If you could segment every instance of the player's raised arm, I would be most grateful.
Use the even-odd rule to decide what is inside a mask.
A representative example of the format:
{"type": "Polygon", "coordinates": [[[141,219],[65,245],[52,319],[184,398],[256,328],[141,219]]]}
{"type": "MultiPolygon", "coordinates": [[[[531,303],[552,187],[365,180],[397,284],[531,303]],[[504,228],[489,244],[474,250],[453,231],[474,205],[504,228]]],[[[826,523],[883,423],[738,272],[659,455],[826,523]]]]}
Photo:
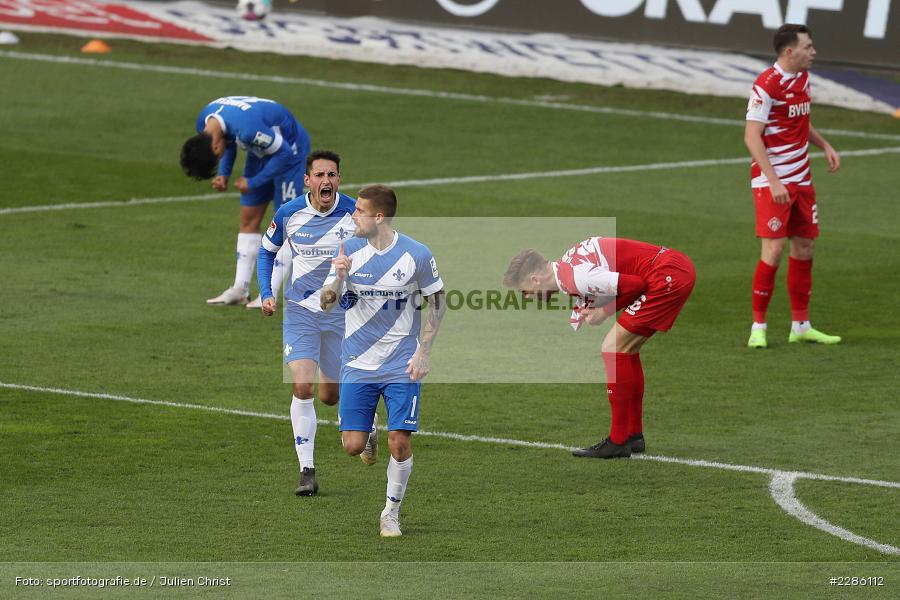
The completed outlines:
{"type": "Polygon", "coordinates": [[[345,254],[344,244],[341,242],[338,253],[332,260],[332,273],[329,274],[329,278],[333,278],[330,282],[325,284],[321,290],[320,297],[320,308],[327,312],[331,311],[338,302],[341,293],[352,263],[352,258],[345,254]]]}
{"type": "Polygon", "coordinates": [[[426,376],[430,370],[429,357],[435,339],[447,309],[446,294],[442,288],[431,295],[424,298],[430,307],[424,321],[418,348],[410,360],[406,371],[410,376],[411,380],[416,381],[420,380],[426,376]]]}

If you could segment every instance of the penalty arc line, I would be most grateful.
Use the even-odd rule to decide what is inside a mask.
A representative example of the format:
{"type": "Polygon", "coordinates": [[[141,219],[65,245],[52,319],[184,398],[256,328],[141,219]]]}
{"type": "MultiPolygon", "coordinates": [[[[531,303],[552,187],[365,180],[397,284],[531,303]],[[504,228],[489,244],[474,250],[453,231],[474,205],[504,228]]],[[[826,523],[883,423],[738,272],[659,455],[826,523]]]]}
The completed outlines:
{"type": "Polygon", "coordinates": [[[804,523],[825,532],[850,542],[871,548],[883,554],[900,555],[900,548],[888,544],[884,544],[857,534],[828,522],[811,511],[799,501],[795,494],[794,485],[800,474],[787,472],[778,472],[771,477],[769,488],[771,496],[779,506],[789,514],[804,523]]]}
{"type": "MultiPolygon", "coordinates": [[[[745,121],[741,120],[672,113],[563,103],[412,88],[398,88],[381,85],[331,81],[307,78],[255,74],[163,65],[146,64],[13,51],[0,51],[1,58],[108,68],[145,72],[161,73],[246,81],[260,81],[285,84],[303,85],[328,89],[441,99],[470,102],[489,103],[555,110],[563,110],[590,113],[729,126],[745,126],[745,121]]],[[[823,128],[818,130],[822,133],[839,136],[900,141],[900,135],[823,128]]]]}
{"type": "MultiPolygon", "coordinates": [[[[874,549],[884,554],[900,555],[900,548],[869,539],[832,524],[813,513],[796,498],[793,484],[799,479],[808,479],[870,485],[889,488],[900,489],[900,482],[833,476],[808,472],[787,471],[762,467],[652,455],[637,455],[633,457],[640,460],[752,473],[765,474],[771,477],[769,486],[770,494],[778,506],[802,522],[846,541],[874,549]]],[[[0,381],[0,388],[118,401],[139,404],[198,410],[241,416],[289,421],[291,417],[284,415],[204,405],[137,398],[121,395],[8,383],[0,381]]],[[[436,438],[543,449],[572,451],[573,447],[562,444],[529,441],[506,438],[490,437],[435,431],[417,431],[416,435],[436,438]]],[[[318,424],[336,426],[337,422],[318,418],[318,424]]]]}
{"type": "MultiPolygon", "coordinates": [[[[632,165],[602,166],[563,170],[485,175],[377,182],[396,188],[420,187],[551,178],[639,172],[661,170],[673,170],[728,165],[749,164],[750,158],[711,159],[673,162],[648,163],[632,165]]],[[[120,201],[73,203],[0,208],[0,215],[80,209],[119,207],[199,201],[209,201],[233,198],[235,194],[210,194],[133,199],[120,201]]],[[[861,157],[900,153],[900,147],[889,147],[865,149],[842,152],[841,157],[861,157]]],[[[347,189],[358,189],[372,184],[370,183],[347,183],[342,186],[347,189]]],[[[810,158],[822,158],[822,153],[811,153],[810,158]]]]}

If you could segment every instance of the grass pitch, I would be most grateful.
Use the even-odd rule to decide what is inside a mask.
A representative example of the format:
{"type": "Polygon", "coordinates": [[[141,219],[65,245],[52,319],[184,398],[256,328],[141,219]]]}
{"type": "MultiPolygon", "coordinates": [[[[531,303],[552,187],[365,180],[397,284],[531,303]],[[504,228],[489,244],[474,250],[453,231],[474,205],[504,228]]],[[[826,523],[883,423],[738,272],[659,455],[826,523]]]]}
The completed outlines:
{"type": "MultiPolygon", "coordinates": [[[[600,385],[425,384],[420,426],[427,431],[536,442],[537,446],[415,435],[415,466],[402,515],[405,537],[384,541],[376,535],[384,487],[384,456],[373,469],[343,455],[334,425],[320,425],[316,458],[322,489],[319,498],[295,499],[296,471],[280,357],[280,322],[243,309],[206,307],[204,300],[232,281],[237,197],[221,199],[0,214],[4,283],[0,291],[1,382],[264,413],[250,416],[0,387],[0,593],[45,597],[51,589],[16,587],[14,577],[234,577],[231,588],[147,588],[152,595],[289,596],[300,590],[338,597],[364,590],[377,597],[527,597],[644,594],[661,597],[842,597],[850,590],[829,584],[830,576],[884,577],[865,594],[886,598],[900,581],[897,558],[810,527],[783,511],[770,497],[768,475],[641,460],[602,462],[573,459],[559,447],[591,444],[606,433],[609,412],[600,385]]],[[[812,314],[817,327],[845,336],[840,347],[788,347],[789,309],[782,268],[770,313],[770,350],[748,351],[749,285],[757,255],[747,164],[398,187],[402,215],[434,217],[616,217],[618,235],[662,243],[688,253],[697,265],[698,286],[671,334],[656,336],[642,353],[646,372],[645,425],[649,454],[892,482],[900,482],[900,422],[895,375],[900,367],[896,194],[897,153],[845,158],[841,172],[827,176],[822,159],[813,160],[823,232],[817,250],[812,314]]],[[[0,209],[207,194],[207,184],[188,181],[177,167],[178,150],[202,104],[219,95],[250,94],[275,98],[291,107],[310,132],[315,146],[339,150],[345,183],[414,180],[743,157],[741,126],[384,93],[31,60],[1,56],[3,90],[0,209]]],[[[743,101],[562,83],[115,41],[110,61],[321,79],[531,100],[550,95],[565,103],[742,120],[743,101]]],[[[882,543],[900,547],[896,489],[835,481],[799,480],[796,498],[828,523],[882,543]]],[[[900,136],[900,123],[890,117],[815,106],[815,126],[900,136]]],[[[83,39],[25,34],[19,51],[74,57],[83,39]]],[[[900,140],[828,135],[838,151],[900,146],[900,140]]],[[[565,352],[568,326],[560,315],[559,337],[535,340],[535,352],[565,352]]],[[[56,594],[95,597],[97,589],[57,587],[56,594]]],[[[336,420],[336,410],[318,405],[319,418],[336,420]]],[[[601,368],[599,354],[579,358],[601,368]]]]}

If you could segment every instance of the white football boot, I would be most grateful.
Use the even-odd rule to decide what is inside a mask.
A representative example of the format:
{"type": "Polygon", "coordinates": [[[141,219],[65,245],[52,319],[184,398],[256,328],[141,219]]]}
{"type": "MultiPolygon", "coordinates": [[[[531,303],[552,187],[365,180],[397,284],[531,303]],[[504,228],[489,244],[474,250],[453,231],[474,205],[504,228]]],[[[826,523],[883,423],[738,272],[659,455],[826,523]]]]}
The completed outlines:
{"type": "Polygon", "coordinates": [[[398,537],[402,535],[400,528],[398,515],[389,512],[380,518],[380,533],[381,537],[398,537]]]}
{"type": "Polygon", "coordinates": [[[244,290],[234,287],[230,287],[225,290],[217,297],[211,298],[206,301],[208,305],[243,305],[247,303],[248,299],[248,295],[244,290]]]}

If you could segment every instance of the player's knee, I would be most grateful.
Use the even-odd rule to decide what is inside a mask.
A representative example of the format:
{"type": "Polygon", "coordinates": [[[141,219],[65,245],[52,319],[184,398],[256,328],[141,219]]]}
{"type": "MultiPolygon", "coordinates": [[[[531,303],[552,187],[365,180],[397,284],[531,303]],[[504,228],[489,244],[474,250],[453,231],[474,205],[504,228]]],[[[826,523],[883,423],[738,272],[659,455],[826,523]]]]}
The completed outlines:
{"type": "Polygon", "coordinates": [[[792,254],[796,259],[803,260],[810,260],[813,258],[815,246],[815,239],[798,238],[793,240],[792,241],[792,254]]]}
{"type": "Polygon", "coordinates": [[[258,233],[261,220],[253,216],[244,216],[242,213],[239,223],[239,228],[241,233],[258,233]]]}
{"type": "Polygon", "coordinates": [[[338,403],[339,397],[339,385],[336,383],[319,381],[318,390],[317,392],[319,400],[325,405],[332,406],[338,403]]]}
{"type": "Polygon", "coordinates": [[[398,461],[402,461],[408,459],[411,454],[411,443],[408,435],[394,435],[396,432],[389,432],[388,441],[388,447],[393,458],[398,461]]]}
{"type": "Polygon", "coordinates": [[[358,440],[344,438],[343,444],[344,448],[348,455],[352,456],[356,456],[362,453],[366,446],[365,439],[361,442],[358,440]]]}
{"type": "Polygon", "coordinates": [[[761,254],[761,259],[768,264],[772,266],[777,266],[781,261],[785,244],[785,239],[769,239],[764,241],[761,254]]]}
{"type": "Polygon", "coordinates": [[[324,404],[329,406],[333,406],[337,404],[339,399],[338,391],[325,390],[324,391],[320,385],[319,394],[319,400],[324,404]]]}
{"type": "Polygon", "coordinates": [[[266,208],[265,204],[261,206],[242,206],[240,211],[239,222],[240,232],[245,233],[259,233],[259,228],[266,208]]]}
{"type": "Polygon", "coordinates": [[[295,397],[302,399],[312,398],[314,394],[313,385],[308,383],[293,383],[293,392],[295,397]]]}
{"type": "Polygon", "coordinates": [[[616,337],[611,330],[605,337],[601,344],[601,352],[605,354],[608,353],[613,353],[617,352],[617,348],[616,337]]]}
{"type": "Polygon", "coordinates": [[[601,352],[605,354],[610,353],[616,353],[621,351],[619,341],[619,337],[617,334],[617,329],[615,325],[605,336],[601,344],[601,352]]]}
{"type": "Polygon", "coordinates": [[[410,458],[412,454],[411,447],[407,445],[403,447],[391,448],[391,456],[398,462],[402,462],[410,458]]]}

